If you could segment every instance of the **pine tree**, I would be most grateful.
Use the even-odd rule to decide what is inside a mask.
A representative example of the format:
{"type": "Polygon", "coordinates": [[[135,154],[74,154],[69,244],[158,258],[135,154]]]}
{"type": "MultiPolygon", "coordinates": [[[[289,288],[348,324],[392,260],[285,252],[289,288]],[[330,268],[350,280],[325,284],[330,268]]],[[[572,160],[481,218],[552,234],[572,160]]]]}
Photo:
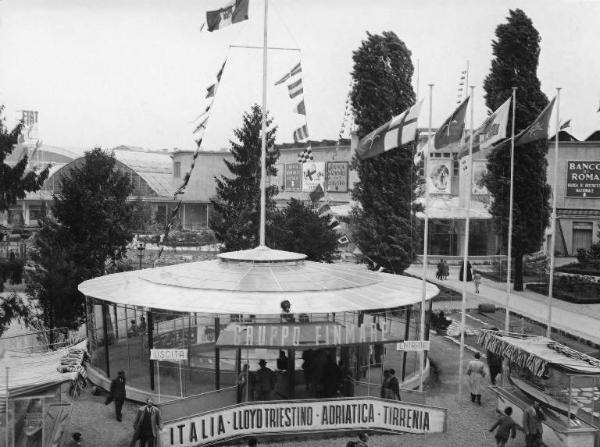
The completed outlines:
{"type": "Polygon", "coordinates": [[[270,232],[267,236],[268,244],[271,248],[306,254],[308,259],[317,262],[332,262],[338,246],[338,234],[330,226],[330,216],[320,216],[317,211],[305,205],[299,200],[291,199],[284,209],[275,213],[273,217],[273,224],[270,232]]]}
{"type": "MultiPolygon", "coordinates": [[[[373,269],[379,265],[399,274],[410,265],[415,255],[415,249],[418,245],[420,224],[414,216],[413,193],[417,185],[417,172],[413,162],[414,145],[407,145],[366,160],[353,159],[353,167],[357,170],[360,181],[355,184],[352,197],[360,202],[361,208],[356,208],[353,213],[355,227],[353,237],[373,269]]],[[[362,137],[414,104],[416,96],[410,84],[414,69],[410,58],[411,53],[394,32],[385,32],[381,35],[367,34],[367,38],[353,54],[354,65],[353,72],[354,85],[351,96],[359,137],[362,137]]]]}
{"type": "Polygon", "coordinates": [[[34,270],[28,274],[27,283],[28,294],[39,306],[45,326],[49,328],[63,327],[76,328],[83,320],[85,313],[84,298],[77,288],[82,281],[107,273],[107,266],[113,265],[125,257],[127,252],[127,245],[133,237],[132,228],[134,224],[133,205],[127,200],[134,189],[127,174],[117,169],[115,155],[110,155],[97,148],[85,154],[82,164],[72,166],[68,174],[62,177],[60,192],[54,195],[51,216],[44,217],[32,251],[34,270]]]}
{"type": "Polygon", "coordinates": [[[26,172],[28,161],[28,156],[24,157],[12,167],[5,163],[7,156],[11,154],[18,142],[18,138],[23,128],[23,124],[19,123],[11,132],[6,129],[2,115],[5,106],[0,106],[0,212],[4,212],[12,206],[16,204],[17,200],[25,198],[26,192],[34,192],[39,190],[48,176],[48,168],[38,173],[32,171],[26,172]]]}
{"type": "MultiPolygon", "coordinates": [[[[260,106],[254,104],[249,112],[244,113],[242,127],[233,131],[237,141],[230,141],[234,161],[224,161],[232,176],[228,177],[224,176],[216,177],[216,196],[210,200],[213,207],[210,219],[210,227],[215,233],[217,240],[222,243],[224,251],[234,251],[257,247],[259,240],[261,157],[261,136],[262,114],[260,106]]],[[[279,157],[279,151],[274,145],[276,127],[271,128],[272,119],[267,116],[267,141],[266,168],[267,176],[274,176],[278,173],[274,165],[279,157]]],[[[271,185],[266,188],[266,203],[267,223],[269,222],[275,207],[274,197],[278,191],[277,186],[271,185]]]]}
{"type": "MultiPolygon", "coordinates": [[[[494,110],[512,95],[512,87],[516,87],[515,134],[529,126],[548,103],[548,97],[541,91],[537,71],[540,49],[539,44],[541,39],[530,18],[521,9],[509,11],[507,23],[498,25],[496,29],[496,39],[492,43],[494,57],[489,74],[484,81],[486,104],[489,109],[494,110]]],[[[512,253],[515,260],[514,290],[523,290],[523,255],[539,250],[545,229],[548,225],[551,211],[549,201],[551,190],[547,182],[547,139],[515,147],[514,174],[514,191],[512,253]]],[[[487,171],[484,182],[492,197],[492,203],[490,209],[495,225],[502,237],[503,246],[506,252],[508,233],[510,172],[510,144],[502,144],[495,148],[488,157],[487,171]]]]}

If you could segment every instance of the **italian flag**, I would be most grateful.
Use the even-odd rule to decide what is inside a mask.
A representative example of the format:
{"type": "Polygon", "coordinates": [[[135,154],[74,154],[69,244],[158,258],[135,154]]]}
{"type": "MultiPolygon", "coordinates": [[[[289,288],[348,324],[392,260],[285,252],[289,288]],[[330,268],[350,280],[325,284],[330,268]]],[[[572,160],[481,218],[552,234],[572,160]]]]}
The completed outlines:
{"type": "Polygon", "coordinates": [[[208,29],[210,32],[221,29],[232,24],[240,22],[248,19],[248,12],[249,0],[235,0],[234,2],[218,10],[212,11],[207,11],[206,16],[206,21],[208,29]]]}

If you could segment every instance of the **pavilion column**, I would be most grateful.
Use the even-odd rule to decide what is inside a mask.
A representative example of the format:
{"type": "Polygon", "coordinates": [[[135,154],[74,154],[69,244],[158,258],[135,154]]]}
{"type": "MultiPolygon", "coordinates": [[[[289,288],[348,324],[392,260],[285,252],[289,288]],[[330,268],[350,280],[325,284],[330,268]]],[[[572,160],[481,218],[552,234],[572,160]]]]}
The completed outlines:
{"type": "Polygon", "coordinates": [[[215,389],[218,390],[221,388],[220,385],[220,350],[217,346],[217,342],[220,331],[220,320],[218,316],[214,320],[215,329],[215,333],[214,337],[215,341],[215,389]]]}
{"type": "Polygon", "coordinates": [[[102,306],[103,333],[105,353],[106,373],[110,379],[109,351],[109,347],[108,326],[108,305],[103,301],[102,306]]]}
{"type": "MultiPolygon", "coordinates": [[[[150,356],[150,350],[154,349],[153,342],[153,326],[154,326],[152,309],[150,308],[147,312],[147,328],[149,356],[150,356]]],[[[154,360],[149,360],[150,385],[151,391],[155,389],[154,364],[154,360]]]]}
{"type": "Polygon", "coordinates": [[[295,349],[289,349],[287,354],[288,358],[288,399],[293,399],[295,396],[295,349]]]}
{"type": "MultiPolygon", "coordinates": [[[[410,333],[410,324],[411,310],[411,306],[407,306],[406,309],[406,314],[405,329],[404,340],[408,340],[410,333]]],[[[402,383],[405,379],[406,361],[407,355],[406,351],[403,351],[402,358],[402,383]]]]}

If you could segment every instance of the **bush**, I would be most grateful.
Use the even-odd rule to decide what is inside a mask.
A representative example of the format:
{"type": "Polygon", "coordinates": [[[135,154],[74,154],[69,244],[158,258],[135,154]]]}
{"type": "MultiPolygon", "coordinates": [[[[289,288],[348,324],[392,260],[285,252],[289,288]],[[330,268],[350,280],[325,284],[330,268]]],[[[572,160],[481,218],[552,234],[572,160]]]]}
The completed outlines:
{"type": "Polygon", "coordinates": [[[22,282],[24,265],[24,261],[20,259],[14,259],[12,260],[4,260],[0,261],[0,291],[3,291],[3,283],[8,280],[12,284],[19,284],[22,282]]]}

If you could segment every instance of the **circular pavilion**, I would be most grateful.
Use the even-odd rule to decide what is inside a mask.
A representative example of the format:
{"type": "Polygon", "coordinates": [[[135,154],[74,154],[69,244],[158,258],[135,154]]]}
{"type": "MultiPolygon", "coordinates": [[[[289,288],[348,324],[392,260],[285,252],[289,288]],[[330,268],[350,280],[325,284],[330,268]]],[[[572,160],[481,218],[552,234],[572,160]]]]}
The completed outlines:
{"type": "MultiPolygon", "coordinates": [[[[319,397],[319,359],[335,359],[354,380],[353,392],[360,396],[361,389],[379,383],[382,372],[391,358],[402,368],[396,370],[399,378],[406,379],[418,370],[417,353],[396,351],[396,342],[418,339],[421,301],[423,292],[421,280],[404,276],[368,271],[363,264],[323,264],[306,260],[303,254],[275,250],[262,246],[254,249],[220,254],[217,259],[107,275],[83,282],[78,288],[86,297],[89,347],[92,360],[91,377],[106,381],[122,369],[126,372],[129,385],[142,393],[159,392],[165,401],[222,390],[215,405],[224,405],[252,399],[251,389],[240,390],[238,378],[246,363],[251,371],[258,369],[258,359],[264,359],[277,376],[276,399],[319,397]],[[157,365],[149,359],[150,349],[187,349],[188,357],[183,362],[165,361],[157,365]],[[305,374],[311,362],[311,378],[305,374]]],[[[431,300],[438,292],[438,287],[428,283],[426,287],[426,328],[428,327],[431,300]]]]}

